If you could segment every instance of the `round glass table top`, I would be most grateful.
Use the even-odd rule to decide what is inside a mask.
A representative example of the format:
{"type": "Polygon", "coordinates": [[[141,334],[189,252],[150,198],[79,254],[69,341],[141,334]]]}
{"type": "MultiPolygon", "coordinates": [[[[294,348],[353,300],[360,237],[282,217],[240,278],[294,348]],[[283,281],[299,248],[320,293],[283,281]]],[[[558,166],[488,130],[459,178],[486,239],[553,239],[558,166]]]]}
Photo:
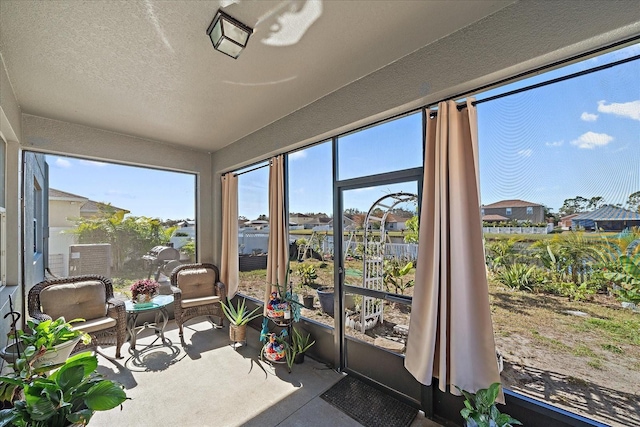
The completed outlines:
{"type": "Polygon", "coordinates": [[[144,303],[135,303],[130,300],[125,300],[126,311],[130,313],[137,313],[146,311],[153,310],[165,307],[175,300],[174,299],[173,295],[158,295],[153,297],[150,302],[144,303]]]}

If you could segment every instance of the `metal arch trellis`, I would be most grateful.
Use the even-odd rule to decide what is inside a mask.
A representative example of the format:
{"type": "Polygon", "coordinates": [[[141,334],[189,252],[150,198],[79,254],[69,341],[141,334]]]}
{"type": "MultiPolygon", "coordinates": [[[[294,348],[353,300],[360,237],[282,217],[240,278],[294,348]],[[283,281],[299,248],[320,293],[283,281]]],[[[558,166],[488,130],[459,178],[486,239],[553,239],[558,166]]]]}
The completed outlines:
{"type": "MultiPolygon", "coordinates": [[[[363,288],[379,291],[384,291],[384,271],[385,245],[387,237],[385,226],[388,215],[398,204],[417,201],[418,198],[416,194],[401,192],[386,195],[374,202],[367,214],[364,221],[363,256],[363,288]],[[374,222],[379,224],[379,236],[374,233],[372,227],[374,222]],[[381,211],[383,212],[382,217],[374,214],[381,211]]],[[[383,300],[363,295],[363,301],[361,309],[360,329],[363,333],[377,324],[383,322],[383,300]]]]}

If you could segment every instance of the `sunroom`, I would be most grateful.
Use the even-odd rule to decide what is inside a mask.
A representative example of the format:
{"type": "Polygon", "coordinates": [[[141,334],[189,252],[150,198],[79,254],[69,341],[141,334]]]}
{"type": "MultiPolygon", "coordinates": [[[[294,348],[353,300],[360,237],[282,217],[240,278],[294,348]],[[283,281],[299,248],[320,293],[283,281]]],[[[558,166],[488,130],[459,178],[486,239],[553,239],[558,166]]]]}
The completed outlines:
{"type": "MultiPolygon", "coordinates": [[[[284,214],[284,232],[289,242],[298,241],[289,268],[292,283],[303,279],[299,267],[314,266],[322,285],[334,288],[331,309],[303,308],[300,324],[317,341],[308,354],[315,362],[354,377],[444,424],[461,425],[462,398],[436,378],[451,376],[451,369],[476,372],[479,347],[494,347],[494,335],[469,340],[471,353],[439,368],[420,366],[422,357],[411,356],[406,332],[412,313],[432,314],[425,304],[425,258],[416,255],[411,218],[419,217],[421,231],[431,230],[433,242],[451,239],[462,248],[457,259],[431,257],[434,270],[484,276],[497,262],[494,256],[485,268],[479,205],[519,198],[570,215],[604,206],[582,206],[586,210],[562,210],[572,192],[622,206],[639,191],[640,11],[635,1],[425,1],[329,2],[329,1],[156,1],[108,2],[2,0],[0,4],[0,72],[1,205],[2,208],[1,316],[9,312],[9,296],[24,320],[29,289],[45,278],[49,267],[48,177],[55,173],[46,163],[55,156],[190,175],[196,231],[195,261],[217,265],[232,279],[235,295],[258,307],[266,298],[267,284],[284,281],[277,275],[248,275],[237,264],[272,248],[267,237],[276,225],[270,211],[276,204],[284,214]],[[468,145],[458,146],[461,174],[446,184],[459,199],[434,195],[442,186],[435,122],[459,115],[470,125],[468,145]],[[364,266],[369,250],[358,250],[358,238],[386,230],[387,248],[398,247],[400,263],[383,289],[366,288],[364,266]],[[224,55],[209,33],[218,9],[250,29],[247,45],[224,55]],[[348,306],[354,304],[364,313],[365,300],[399,328],[384,337],[375,336],[366,328],[367,316],[353,315],[348,306]],[[567,127],[561,114],[578,109],[574,136],[556,136],[551,130],[567,127]],[[270,201],[270,172],[280,163],[282,180],[279,202],[270,201]],[[237,211],[231,210],[225,180],[237,178],[237,211]],[[542,179],[553,171],[573,170],[571,178],[542,179]],[[548,150],[546,160],[534,160],[542,148],[548,150]],[[468,200],[476,200],[478,224],[468,200]],[[412,259],[406,278],[399,271],[412,259]],[[237,228],[225,228],[231,215],[237,228]],[[585,152],[602,162],[591,164],[585,152]]],[[[637,313],[624,311],[609,342],[578,341],[567,344],[540,326],[520,325],[529,311],[530,293],[492,288],[481,311],[491,330],[491,316],[498,349],[508,366],[502,375],[507,405],[499,407],[528,425],[632,425],[640,423],[638,383],[632,373],[640,371],[637,313]],[[544,368],[535,362],[566,352],[577,365],[544,368]],[[579,397],[566,385],[582,383],[579,397]],[[526,352],[541,345],[547,354],[526,352]],[[626,371],[613,369],[616,363],[627,363],[626,371]]],[[[550,331],[570,315],[597,329],[609,321],[603,307],[583,305],[575,291],[568,297],[576,306],[554,306],[565,317],[549,318],[550,331]]],[[[78,177],[103,188],[110,178],[78,177]]],[[[223,425],[240,425],[252,417],[228,418],[223,425]]],[[[190,395],[188,373],[178,394],[190,395]]],[[[256,319],[250,337],[256,338],[262,323],[256,319]]],[[[554,231],[546,224],[531,224],[531,229],[554,231]]],[[[202,425],[217,425],[215,418],[201,418],[202,425]]],[[[195,391],[214,397],[219,388],[195,391]]],[[[205,321],[187,334],[209,329],[205,321]]],[[[146,422],[133,414],[130,425],[146,422]]],[[[3,337],[8,332],[8,321],[0,325],[3,337]]],[[[505,228],[522,229],[529,225],[518,223],[505,228]]],[[[511,208],[499,215],[512,220],[511,208]]],[[[280,410],[298,410],[281,402],[280,410]]],[[[419,254],[438,252],[434,246],[419,254]]],[[[205,351],[220,350],[205,343],[205,351]]],[[[189,357],[180,360],[182,366],[190,362],[189,357]]]]}

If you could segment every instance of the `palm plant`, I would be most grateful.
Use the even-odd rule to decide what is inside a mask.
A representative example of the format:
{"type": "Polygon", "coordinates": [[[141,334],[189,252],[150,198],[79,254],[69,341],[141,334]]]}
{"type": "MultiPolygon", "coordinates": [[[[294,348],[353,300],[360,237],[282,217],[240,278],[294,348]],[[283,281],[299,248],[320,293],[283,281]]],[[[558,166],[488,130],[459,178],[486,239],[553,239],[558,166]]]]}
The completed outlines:
{"type": "Polygon", "coordinates": [[[508,240],[500,240],[486,244],[487,259],[492,269],[495,270],[513,263],[517,260],[518,256],[516,245],[516,243],[520,240],[516,237],[508,240]]]}
{"type": "Polygon", "coordinates": [[[564,266],[568,269],[573,283],[579,285],[579,272],[599,261],[602,261],[606,259],[601,243],[593,240],[585,238],[583,233],[572,233],[558,242],[558,250],[564,266]]]}

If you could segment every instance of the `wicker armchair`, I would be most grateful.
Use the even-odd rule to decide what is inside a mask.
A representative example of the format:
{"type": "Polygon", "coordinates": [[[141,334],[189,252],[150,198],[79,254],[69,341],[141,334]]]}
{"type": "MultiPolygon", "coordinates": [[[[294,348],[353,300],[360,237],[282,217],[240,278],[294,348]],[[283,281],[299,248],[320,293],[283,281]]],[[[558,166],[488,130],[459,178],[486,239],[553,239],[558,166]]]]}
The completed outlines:
{"type": "Polygon", "coordinates": [[[211,322],[218,327],[223,327],[223,312],[219,301],[226,298],[226,286],[219,281],[219,270],[215,265],[204,263],[195,264],[186,264],[176,267],[171,274],[171,288],[174,295],[174,303],[175,319],[178,326],[181,340],[183,336],[183,326],[186,321],[201,316],[207,316],[211,322]],[[211,315],[219,318],[218,324],[212,320],[211,315]]]}
{"type": "Polygon", "coordinates": [[[71,320],[79,318],[86,319],[82,322],[73,323],[73,327],[89,334],[92,340],[90,344],[85,345],[80,342],[74,349],[74,353],[102,345],[116,345],[116,358],[121,358],[120,349],[126,338],[126,312],[124,302],[114,298],[111,279],[95,275],[83,275],[42,281],[30,289],[28,296],[28,310],[31,317],[38,320],[56,319],[62,316],[67,320],[71,320]]]}

